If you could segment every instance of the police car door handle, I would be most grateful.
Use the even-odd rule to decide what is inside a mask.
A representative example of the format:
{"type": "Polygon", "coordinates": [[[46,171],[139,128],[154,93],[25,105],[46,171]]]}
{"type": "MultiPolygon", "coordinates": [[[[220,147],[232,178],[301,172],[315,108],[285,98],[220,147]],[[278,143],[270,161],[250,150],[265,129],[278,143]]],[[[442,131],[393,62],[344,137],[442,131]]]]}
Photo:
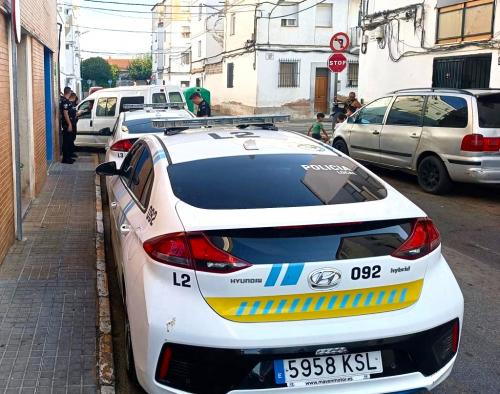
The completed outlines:
{"type": "Polygon", "coordinates": [[[93,125],[93,121],[91,118],[90,123],[90,127],[94,126],[93,125]]]}
{"type": "Polygon", "coordinates": [[[116,209],[118,205],[116,201],[112,201],[110,204],[111,208],[116,209]]]}
{"type": "Polygon", "coordinates": [[[129,232],[130,234],[131,229],[129,225],[123,224],[120,227],[120,231],[122,235],[128,235],[129,232]]]}
{"type": "Polygon", "coordinates": [[[419,138],[420,137],[417,133],[413,133],[409,136],[412,138],[419,138]]]}
{"type": "Polygon", "coordinates": [[[381,133],[377,130],[375,130],[371,133],[374,135],[378,135],[381,133]]]}

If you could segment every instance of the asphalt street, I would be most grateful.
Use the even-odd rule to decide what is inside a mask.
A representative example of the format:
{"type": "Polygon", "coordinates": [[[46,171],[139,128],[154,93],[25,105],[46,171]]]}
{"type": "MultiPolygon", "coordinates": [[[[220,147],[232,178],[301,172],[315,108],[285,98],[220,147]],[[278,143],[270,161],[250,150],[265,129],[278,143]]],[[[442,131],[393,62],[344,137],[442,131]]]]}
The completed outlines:
{"type": "MultiPolygon", "coordinates": [[[[370,168],[418,205],[434,220],[440,231],[442,238],[443,251],[459,283],[465,297],[465,316],[459,357],[450,377],[432,393],[441,394],[474,393],[491,394],[500,392],[500,304],[497,299],[500,292],[500,188],[485,187],[474,185],[456,185],[453,191],[445,196],[436,196],[427,194],[420,190],[414,177],[406,174],[375,168],[370,168]]],[[[117,373],[117,393],[141,393],[140,389],[130,383],[126,375],[124,362],[123,311],[115,278],[111,269],[114,264],[109,243],[106,251],[110,270],[115,358],[117,373]]],[[[297,131],[303,131],[305,123],[292,127],[297,131]]],[[[103,202],[108,200],[103,195],[103,202]]],[[[435,307],[439,307],[438,299],[435,307]]]]}

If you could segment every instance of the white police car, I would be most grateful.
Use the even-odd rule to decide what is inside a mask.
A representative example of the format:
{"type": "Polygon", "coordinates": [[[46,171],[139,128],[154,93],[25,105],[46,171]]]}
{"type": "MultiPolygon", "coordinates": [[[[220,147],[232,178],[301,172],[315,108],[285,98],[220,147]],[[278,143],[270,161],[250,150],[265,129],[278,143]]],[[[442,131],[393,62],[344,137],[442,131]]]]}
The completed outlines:
{"type": "Polygon", "coordinates": [[[100,135],[109,136],[106,146],[105,162],[114,161],[117,163],[117,167],[121,166],[123,159],[132,146],[138,139],[147,134],[156,133],[162,133],[161,129],[153,127],[153,121],[160,120],[195,118],[194,114],[187,110],[182,108],[173,107],[168,103],[164,103],[149,107],[142,104],[132,105],[125,105],[125,107],[135,107],[139,109],[131,112],[122,112],[118,118],[113,129],[105,128],[100,131],[100,135]]]}
{"type": "Polygon", "coordinates": [[[166,128],[166,135],[147,135],[135,143],[118,170],[113,162],[99,165],[98,174],[112,176],[108,183],[111,212],[113,247],[128,317],[126,324],[128,368],[148,393],[244,393],[249,392],[332,393],[385,393],[435,387],[448,376],[456,359],[463,316],[463,298],[458,285],[441,252],[439,232],[423,211],[370,171],[330,147],[299,134],[281,131],[268,126],[285,117],[253,116],[155,122],[156,127],[166,128]],[[209,129],[189,128],[211,125],[209,129]]]}

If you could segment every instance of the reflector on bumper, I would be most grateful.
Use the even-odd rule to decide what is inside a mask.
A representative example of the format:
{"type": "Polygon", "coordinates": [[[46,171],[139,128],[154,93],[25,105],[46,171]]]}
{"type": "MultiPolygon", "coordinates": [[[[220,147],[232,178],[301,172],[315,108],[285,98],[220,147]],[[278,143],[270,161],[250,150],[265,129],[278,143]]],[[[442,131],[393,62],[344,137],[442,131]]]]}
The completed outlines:
{"type": "Polygon", "coordinates": [[[275,296],[249,297],[236,297],[226,298],[218,297],[206,298],[207,303],[221,316],[229,320],[239,322],[267,322],[305,320],[352,316],[392,311],[405,308],[415,303],[419,298],[423,284],[423,278],[416,281],[395,285],[349,290],[275,296]]]}

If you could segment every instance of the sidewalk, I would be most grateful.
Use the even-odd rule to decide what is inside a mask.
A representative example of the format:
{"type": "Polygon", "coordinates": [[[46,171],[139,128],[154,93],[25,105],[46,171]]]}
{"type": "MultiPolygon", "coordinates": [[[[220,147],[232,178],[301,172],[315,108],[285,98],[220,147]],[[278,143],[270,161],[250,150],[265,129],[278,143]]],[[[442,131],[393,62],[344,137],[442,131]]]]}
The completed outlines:
{"type": "Polygon", "coordinates": [[[95,215],[94,156],[82,154],[74,165],[53,164],[42,193],[33,203],[24,221],[24,241],[15,243],[0,268],[0,393],[96,393],[97,387],[96,354],[96,282],[95,215]]]}

